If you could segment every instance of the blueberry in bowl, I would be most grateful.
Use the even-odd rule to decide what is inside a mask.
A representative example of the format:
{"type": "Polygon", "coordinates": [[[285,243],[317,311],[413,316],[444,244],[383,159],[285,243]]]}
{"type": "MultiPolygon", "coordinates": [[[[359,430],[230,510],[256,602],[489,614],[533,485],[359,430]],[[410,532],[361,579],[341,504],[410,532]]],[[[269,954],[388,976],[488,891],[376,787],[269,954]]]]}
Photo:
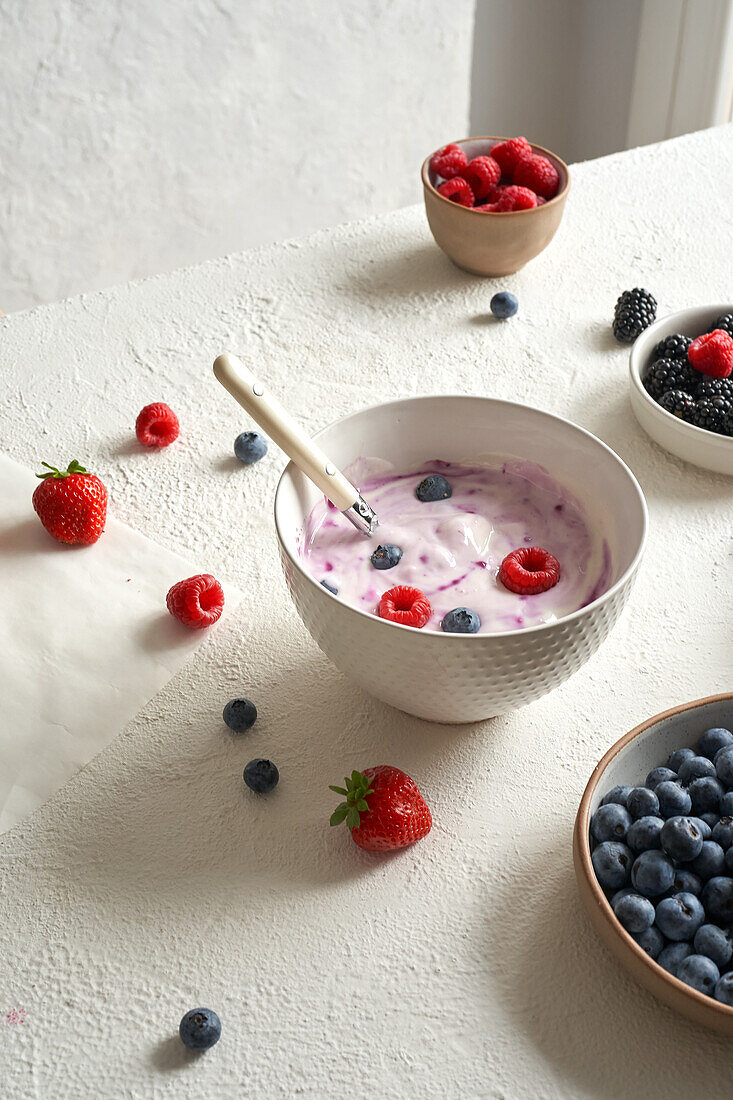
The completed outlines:
{"type": "Polygon", "coordinates": [[[574,829],[573,856],[580,895],[602,940],[637,981],[667,1005],[700,1024],[733,1037],[733,816],[733,692],[678,706],[641,723],[612,746],[594,770],[581,801],[574,829]]]}

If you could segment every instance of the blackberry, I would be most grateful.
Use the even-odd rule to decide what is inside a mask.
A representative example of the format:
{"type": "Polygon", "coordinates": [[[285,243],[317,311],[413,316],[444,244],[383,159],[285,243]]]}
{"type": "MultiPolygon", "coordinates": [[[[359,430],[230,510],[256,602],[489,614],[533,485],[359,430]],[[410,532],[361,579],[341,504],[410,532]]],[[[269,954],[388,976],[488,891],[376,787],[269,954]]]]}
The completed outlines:
{"type": "Polygon", "coordinates": [[[703,398],[698,400],[691,415],[690,422],[696,426],[715,433],[722,434],[725,420],[733,411],[733,402],[722,396],[703,398]]]}
{"type": "Polygon", "coordinates": [[[657,301],[651,293],[640,287],[632,290],[623,292],[616,302],[613,325],[613,332],[616,339],[623,343],[632,343],[656,318],[657,301]]]}
{"type": "Polygon", "coordinates": [[[681,419],[689,422],[696,408],[696,401],[690,394],[682,390],[679,389],[675,390],[669,390],[662,395],[658,402],[660,406],[673,415],[681,419]]]}
{"type": "Polygon", "coordinates": [[[733,401],[733,377],[723,378],[718,378],[702,375],[697,387],[696,394],[697,399],[710,397],[721,396],[733,401]]]}
{"type": "Polygon", "coordinates": [[[692,342],[692,338],[679,334],[672,334],[659,342],[656,346],[654,352],[654,359],[675,359],[686,360],[688,348],[692,342]]]}
{"type": "Polygon", "coordinates": [[[733,437],[733,413],[726,413],[723,419],[722,429],[721,434],[733,437]]]}
{"type": "Polygon", "coordinates": [[[733,313],[728,313],[719,317],[714,325],[714,329],[721,329],[725,331],[730,335],[733,336],[733,313]]]}
{"type": "Polygon", "coordinates": [[[695,376],[699,374],[686,362],[673,359],[661,359],[654,362],[644,378],[644,386],[653,398],[657,401],[667,390],[682,390],[695,396],[698,380],[695,376]]]}

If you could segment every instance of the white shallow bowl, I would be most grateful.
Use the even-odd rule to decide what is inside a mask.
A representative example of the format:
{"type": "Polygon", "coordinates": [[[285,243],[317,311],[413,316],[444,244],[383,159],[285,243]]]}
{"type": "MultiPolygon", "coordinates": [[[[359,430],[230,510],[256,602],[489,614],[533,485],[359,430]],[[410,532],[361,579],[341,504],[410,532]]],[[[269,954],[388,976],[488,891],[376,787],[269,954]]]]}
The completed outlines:
{"type": "Polygon", "coordinates": [[[686,703],[656,715],[633,729],[612,746],[593,771],[581,801],[574,829],[573,852],[576,875],[581,896],[597,931],[606,945],[639,983],[665,1004],[698,1023],[733,1037],[733,1009],[693,989],[667,972],[639,946],[617,920],[593,870],[589,839],[590,820],[605,795],[616,785],[639,786],[652,768],[665,763],[671,752],[678,748],[693,747],[704,730],[715,727],[733,729],[733,694],[728,693],[686,703]]]}
{"type": "Polygon", "coordinates": [[[630,354],[630,397],[633,410],[639,423],[653,440],[679,458],[715,472],[733,475],[733,437],[721,436],[682,421],[657,404],[644,388],[641,380],[651,362],[654,346],[663,338],[674,333],[681,333],[694,338],[710,330],[718,317],[733,310],[729,303],[715,306],[693,307],[661,318],[643,332],[633,344],[630,354]]]}
{"type": "Polygon", "coordinates": [[[551,624],[497,634],[460,635],[421,631],[384,620],[354,608],[327,592],[305,569],[298,552],[306,517],[319,497],[318,491],[291,462],[283,473],[275,498],[275,519],[285,577],[299,615],[318,645],[345,674],[385,702],[422,718],[445,723],[472,722],[496,715],[537,699],[567,679],[597,650],[616,622],[626,602],[642,556],[647,531],[647,509],[640,486],[627,466],[600,440],[566,420],[525,406],[484,397],[447,396],[406,399],[363,410],[329,425],[316,437],[327,454],[343,469],[359,456],[380,457],[405,470],[431,458],[459,462],[487,454],[532,461],[546,468],[554,478],[575,494],[589,515],[590,524],[605,537],[611,554],[612,580],[606,592],[585,607],[551,624]]]}

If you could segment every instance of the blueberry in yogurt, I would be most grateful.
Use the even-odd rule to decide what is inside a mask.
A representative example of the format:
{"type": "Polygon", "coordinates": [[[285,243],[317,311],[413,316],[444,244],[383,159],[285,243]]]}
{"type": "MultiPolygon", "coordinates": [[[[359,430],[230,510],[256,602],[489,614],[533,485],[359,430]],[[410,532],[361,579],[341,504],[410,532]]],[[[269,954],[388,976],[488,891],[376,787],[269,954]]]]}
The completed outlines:
{"type": "Polygon", "coordinates": [[[433,502],[448,499],[452,496],[452,489],[450,484],[442,475],[436,474],[431,474],[423,479],[417,486],[415,493],[418,499],[423,502],[433,502]]]}
{"type": "Polygon", "coordinates": [[[398,565],[403,555],[402,549],[398,546],[391,544],[385,544],[377,547],[371,555],[370,560],[375,569],[384,570],[390,569],[398,565]]]}

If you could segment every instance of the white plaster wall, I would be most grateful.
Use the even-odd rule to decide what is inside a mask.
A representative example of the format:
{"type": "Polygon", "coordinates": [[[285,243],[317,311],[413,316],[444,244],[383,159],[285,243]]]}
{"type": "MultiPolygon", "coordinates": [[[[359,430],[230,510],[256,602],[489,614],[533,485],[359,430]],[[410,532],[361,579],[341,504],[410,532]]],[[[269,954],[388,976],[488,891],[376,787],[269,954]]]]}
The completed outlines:
{"type": "Polygon", "coordinates": [[[0,0],[0,243],[0,310],[10,311],[405,205],[419,198],[418,168],[424,156],[439,143],[467,132],[474,0],[420,0],[205,0],[0,0]]]}
{"type": "Polygon", "coordinates": [[[514,0],[477,0],[472,85],[471,133],[478,134],[522,134],[554,150],[570,162],[587,159],[625,149],[641,7],[637,0],[514,0]]]}

